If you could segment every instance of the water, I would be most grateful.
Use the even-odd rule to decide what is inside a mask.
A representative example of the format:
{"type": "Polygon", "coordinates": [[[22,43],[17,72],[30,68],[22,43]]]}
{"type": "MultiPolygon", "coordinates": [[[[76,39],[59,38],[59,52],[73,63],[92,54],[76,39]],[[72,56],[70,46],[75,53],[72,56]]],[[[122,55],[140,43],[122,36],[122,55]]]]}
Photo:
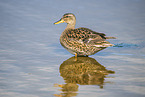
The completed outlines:
{"type": "Polygon", "coordinates": [[[95,0],[89,1],[85,0],[81,1],[75,0],[42,0],[44,1],[36,0],[1,0],[0,3],[0,69],[0,97],[59,97],[73,97],[71,96],[80,97],[89,97],[87,96],[96,97],[144,97],[145,95],[145,51],[145,38],[145,6],[144,8],[145,0],[95,0]],[[82,58],[77,62],[73,59],[73,55],[66,51],[59,43],[59,37],[61,33],[65,28],[67,24],[54,25],[52,24],[61,18],[63,14],[69,12],[71,12],[75,14],[77,18],[77,23],[76,27],[85,27],[101,32],[105,32],[109,36],[113,36],[118,38],[115,40],[108,40],[116,46],[107,48],[93,55],[86,59],[82,58]]]}

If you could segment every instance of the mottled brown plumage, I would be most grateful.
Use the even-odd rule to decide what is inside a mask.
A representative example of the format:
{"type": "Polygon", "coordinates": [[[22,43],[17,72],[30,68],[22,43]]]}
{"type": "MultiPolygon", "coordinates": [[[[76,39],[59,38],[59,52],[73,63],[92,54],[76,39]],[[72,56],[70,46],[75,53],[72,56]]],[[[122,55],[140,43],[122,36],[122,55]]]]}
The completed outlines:
{"type": "Polygon", "coordinates": [[[90,29],[81,27],[82,28],[76,28],[75,30],[76,19],[74,14],[70,13],[65,13],[67,14],[62,15],[64,16],[57,22],[53,24],[57,24],[65,22],[67,23],[67,27],[66,28],[62,33],[60,37],[60,41],[61,45],[71,53],[77,55],[84,55],[82,56],[86,55],[86,56],[95,54],[97,52],[103,48],[109,47],[114,45],[105,40],[108,39],[113,38],[115,37],[105,37],[107,36],[103,33],[99,33],[91,30],[90,29]]]}

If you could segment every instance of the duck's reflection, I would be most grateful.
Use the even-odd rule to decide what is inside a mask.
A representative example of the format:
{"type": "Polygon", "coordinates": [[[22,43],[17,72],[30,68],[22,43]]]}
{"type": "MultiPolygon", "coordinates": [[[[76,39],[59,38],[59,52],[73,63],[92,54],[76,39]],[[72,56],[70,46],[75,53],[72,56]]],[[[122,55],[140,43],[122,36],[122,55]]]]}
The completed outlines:
{"type": "MultiPolygon", "coordinates": [[[[104,83],[105,83],[104,81],[106,77],[106,75],[115,73],[114,71],[108,70],[94,59],[95,58],[85,57],[78,57],[76,62],[75,57],[72,57],[62,63],[59,69],[60,71],[61,76],[64,78],[66,84],[62,85],[56,85],[62,88],[61,91],[64,93],[59,94],[60,97],[68,97],[75,96],[78,94],[76,93],[78,90],[78,85],[76,84],[83,85],[97,85],[101,88],[103,88],[104,83]]],[[[57,96],[58,96],[58,95],[54,95],[57,96]]]]}
{"type": "Polygon", "coordinates": [[[55,84],[55,87],[59,87],[63,88],[59,90],[63,92],[59,94],[54,94],[54,96],[59,97],[68,97],[77,96],[78,86],[75,82],[75,84],[73,83],[68,83],[61,85],[55,84]]]}

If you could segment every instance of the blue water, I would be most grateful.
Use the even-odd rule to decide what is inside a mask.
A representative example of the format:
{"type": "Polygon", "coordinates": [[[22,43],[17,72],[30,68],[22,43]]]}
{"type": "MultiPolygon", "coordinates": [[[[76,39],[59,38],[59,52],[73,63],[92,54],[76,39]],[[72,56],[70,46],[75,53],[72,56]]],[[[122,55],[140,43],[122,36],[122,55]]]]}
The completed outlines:
{"type": "Polygon", "coordinates": [[[1,0],[0,3],[0,97],[73,97],[97,97],[144,97],[145,95],[145,43],[144,45],[145,39],[145,0],[90,0],[92,1],[85,0],[81,1],[75,0],[9,0],[1,0]],[[82,58],[78,63],[69,59],[74,56],[68,52],[61,46],[59,42],[59,38],[61,33],[65,28],[66,24],[53,25],[53,23],[60,19],[64,13],[70,12],[76,14],[77,22],[76,27],[86,27],[99,32],[104,32],[108,36],[112,36],[117,37],[117,39],[107,40],[116,46],[110,47],[103,50],[95,54],[84,60],[82,58]],[[64,65],[63,69],[59,68],[64,65]],[[82,66],[82,64],[86,64],[86,66],[82,66]],[[83,69],[75,69],[80,67],[83,69]]]}

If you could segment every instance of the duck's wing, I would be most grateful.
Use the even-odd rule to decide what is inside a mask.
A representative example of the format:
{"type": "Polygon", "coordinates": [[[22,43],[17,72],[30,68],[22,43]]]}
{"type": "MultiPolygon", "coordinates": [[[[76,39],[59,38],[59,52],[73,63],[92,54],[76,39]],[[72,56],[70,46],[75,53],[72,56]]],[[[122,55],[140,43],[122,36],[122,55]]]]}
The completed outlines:
{"type": "Polygon", "coordinates": [[[92,40],[103,40],[101,39],[105,40],[106,39],[105,36],[107,36],[103,33],[99,33],[91,30],[87,28],[84,28],[80,27],[82,28],[72,29],[67,32],[67,35],[70,40],[71,39],[78,41],[83,41],[81,42],[87,43],[92,40]]]}
{"type": "Polygon", "coordinates": [[[67,34],[69,40],[72,41],[77,42],[83,44],[85,44],[98,47],[107,47],[109,47],[107,46],[111,44],[107,41],[106,42],[106,37],[104,36],[107,36],[103,33],[99,33],[91,30],[87,28],[84,28],[80,27],[82,28],[73,29],[69,30],[67,34]],[[108,44],[106,45],[104,46],[104,44],[108,44]]]}

